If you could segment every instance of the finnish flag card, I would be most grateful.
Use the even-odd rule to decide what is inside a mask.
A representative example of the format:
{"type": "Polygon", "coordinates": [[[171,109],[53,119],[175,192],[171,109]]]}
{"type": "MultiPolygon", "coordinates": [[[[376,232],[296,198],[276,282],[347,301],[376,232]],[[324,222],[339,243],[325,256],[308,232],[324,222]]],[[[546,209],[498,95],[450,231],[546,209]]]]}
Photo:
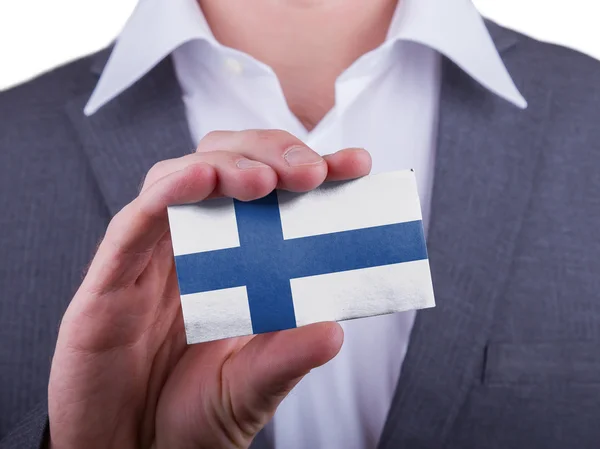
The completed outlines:
{"type": "Polygon", "coordinates": [[[322,321],[338,321],[435,306],[434,296],[415,177],[413,171],[399,171],[368,176],[352,181],[327,183],[308,193],[275,192],[259,200],[247,202],[221,198],[190,205],[171,206],[168,211],[187,340],[190,344],[225,338],[282,330],[322,321]]]}

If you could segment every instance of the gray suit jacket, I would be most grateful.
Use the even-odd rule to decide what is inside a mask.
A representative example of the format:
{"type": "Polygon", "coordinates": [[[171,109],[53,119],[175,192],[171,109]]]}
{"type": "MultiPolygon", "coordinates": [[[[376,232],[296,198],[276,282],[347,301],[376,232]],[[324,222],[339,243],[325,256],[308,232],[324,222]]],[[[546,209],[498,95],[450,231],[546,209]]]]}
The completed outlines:
{"type": "MultiPolygon", "coordinates": [[[[438,307],[419,312],[379,449],[405,448],[490,449],[583,449],[600,447],[600,164],[600,64],[574,51],[539,43],[489,23],[498,48],[517,85],[530,103],[525,112],[489,93],[447,60],[444,65],[439,136],[428,245],[438,307]]],[[[0,435],[2,448],[37,448],[43,441],[46,419],[45,400],[49,368],[60,318],[81,278],[81,274],[112,215],[135,196],[143,176],[154,162],[188,153],[192,146],[177,83],[168,60],[92,117],[85,118],[82,111],[102,67],[106,52],[77,61],[0,95],[0,435]]],[[[261,434],[254,446],[268,448],[261,434]]]]}

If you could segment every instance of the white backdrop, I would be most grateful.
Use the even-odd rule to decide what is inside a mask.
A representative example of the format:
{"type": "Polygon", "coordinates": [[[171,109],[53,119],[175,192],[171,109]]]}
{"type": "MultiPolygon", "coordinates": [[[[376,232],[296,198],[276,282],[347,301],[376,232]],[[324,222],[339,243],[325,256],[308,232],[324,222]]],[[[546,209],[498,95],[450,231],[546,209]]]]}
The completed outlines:
{"type": "MultiPolygon", "coordinates": [[[[58,65],[106,46],[118,33],[136,4],[136,0],[0,0],[0,90],[22,82],[58,65]]],[[[572,47],[600,59],[600,0],[472,0],[483,14],[499,23],[539,39],[572,47]]]]}

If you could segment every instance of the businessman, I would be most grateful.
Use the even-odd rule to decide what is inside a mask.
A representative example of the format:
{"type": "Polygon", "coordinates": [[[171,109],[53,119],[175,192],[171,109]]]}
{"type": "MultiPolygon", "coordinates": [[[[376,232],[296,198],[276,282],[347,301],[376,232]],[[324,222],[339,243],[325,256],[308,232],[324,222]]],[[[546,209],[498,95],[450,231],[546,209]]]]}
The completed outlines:
{"type": "Polygon", "coordinates": [[[482,19],[468,0],[250,0],[141,0],[115,45],[0,94],[0,449],[93,449],[234,448],[449,449],[596,448],[600,446],[600,210],[600,63],[574,51],[540,43],[482,19]],[[267,195],[274,187],[305,192],[326,181],[409,167],[416,169],[437,303],[437,308],[340,323],[321,323],[288,331],[186,346],[166,214],[166,205],[199,201],[215,195],[248,200],[267,195]]]}

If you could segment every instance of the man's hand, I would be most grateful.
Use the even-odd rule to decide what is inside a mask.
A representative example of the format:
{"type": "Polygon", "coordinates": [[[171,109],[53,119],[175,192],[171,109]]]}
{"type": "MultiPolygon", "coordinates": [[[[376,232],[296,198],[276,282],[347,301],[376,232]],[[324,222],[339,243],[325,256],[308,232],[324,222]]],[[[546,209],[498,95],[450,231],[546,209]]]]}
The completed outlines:
{"type": "Polygon", "coordinates": [[[326,180],[339,180],[364,176],[370,171],[370,155],[362,149],[347,149],[323,158],[287,133],[279,131],[213,132],[204,138],[195,154],[159,163],[150,170],[139,196],[114,217],[83,282],[63,318],[51,372],[49,388],[49,406],[51,445],[52,449],[124,449],[247,448],[256,434],[270,419],[279,403],[305,374],[333,358],[342,346],[343,332],[337,323],[321,323],[287,331],[186,346],[166,209],[168,205],[197,202],[213,196],[227,196],[246,201],[265,196],[276,187],[294,191],[310,191],[326,180]]]}

